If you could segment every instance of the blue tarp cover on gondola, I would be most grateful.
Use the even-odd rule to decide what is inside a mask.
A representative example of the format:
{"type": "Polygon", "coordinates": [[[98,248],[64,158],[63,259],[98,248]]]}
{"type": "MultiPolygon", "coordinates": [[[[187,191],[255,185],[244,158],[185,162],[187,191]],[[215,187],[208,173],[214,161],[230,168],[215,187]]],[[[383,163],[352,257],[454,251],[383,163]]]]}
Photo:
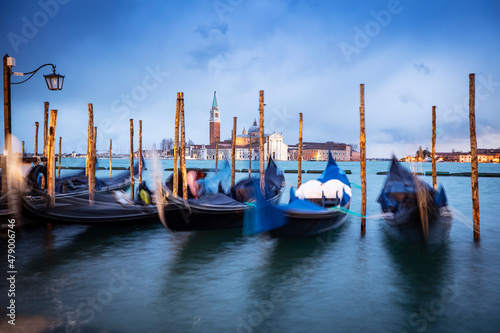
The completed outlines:
{"type": "Polygon", "coordinates": [[[415,179],[422,183],[429,192],[434,201],[438,207],[442,207],[447,206],[447,202],[446,195],[442,187],[436,192],[432,186],[423,181],[419,180],[413,176],[411,172],[400,163],[394,155],[393,157],[388,175],[382,190],[377,200],[381,205],[383,210],[387,212],[390,208],[393,212],[398,208],[398,202],[405,199],[404,195],[411,195],[415,194],[415,179]]]}
{"type": "MultiPolygon", "coordinates": [[[[268,199],[272,198],[278,195],[284,183],[284,177],[283,173],[276,165],[273,159],[269,158],[268,164],[265,173],[265,198],[268,199]]],[[[230,190],[230,196],[236,200],[242,202],[249,202],[255,198],[255,189],[259,189],[259,185],[255,187],[254,179],[244,178],[237,182],[230,190]]]]}
{"type": "MultiPolygon", "coordinates": [[[[288,223],[288,219],[285,212],[309,213],[328,212],[329,210],[321,207],[309,201],[299,199],[295,197],[293,188],[290,189],[290,203],[286,205],[272,205],[266,201],[258,190],[256,194],[257,200],[255,204],[257,209],[250,210],[245,213],[243,228],[243,235],[254,235],[281,227],[288,223]]],[[[254,186],[258,186],[257,181],[254,186]]]]}
{"type": "MultiPolygon", "coordinates": [[[[286,219],[282,211],[278,209],[274,206],[268,203],[262,195],[260,191],[255,191],[256,200],[253,204],[255,205],[255,209],[245,210],[243,226],[243,235],[254,235],[283,226],[287,223],[286,219]]],[[[254,188],[259,188],[259,181],[253,180],[254,188]]]]}
{"type": "Polygon", "coordinates": [[[221,189],[226,192],[229,186],[231,173],[231,167],[226,159],[225,161],[222,162],[222,168],[213,173],[209,173],[204,179],[199,179],[198,181],[202,186],[204,190],[205,194],[214,194],[218,193],[221,189]]]}
{"type": "Polygon", "coordinates": [[[319,182],[325,183],[330,180],[335,179],[339,180],[343,183],[348,186],[350,186],[350,184],[347,176],[344,170],[338,167],[330,151],[329,152],[329,160],[327,165],[321,176],[318,179],[319,182]]]}

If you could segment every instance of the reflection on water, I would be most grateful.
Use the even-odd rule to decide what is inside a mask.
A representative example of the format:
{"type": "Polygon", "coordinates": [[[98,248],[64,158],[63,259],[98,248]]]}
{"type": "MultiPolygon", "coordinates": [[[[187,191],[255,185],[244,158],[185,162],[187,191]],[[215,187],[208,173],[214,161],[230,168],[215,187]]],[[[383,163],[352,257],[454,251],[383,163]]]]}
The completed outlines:
{"type": "Polygon", "coordinates": [[[303,306],[301,299],[301,290],[311,288],[310,282],[313,277],[320,269],[325,255],[331,252],[337,241],[345,234],[343,225],[340,228],[314,238],[296,239],[276,239],[268,237],[261,237],[260,257],[265,258],[263,264],[260,268],[247,283],[246,294],[242,314],[238,317],[237,330],[244,331],[260,331],[265,332],[273,329],[278,322],[288,319],[292,314],[288,311],[294,311],[303,306]]]}
{"type": "Polygon", "coordinates": [[[446,306],[457,299],[460,293],[460,288],[453,277],[454,275],[449,242],[438,245],[409,244],[397,241],[388,235],[383,235],[383,246],[387,250],[396,272],[390,282],[398,292],[403,292],[404,297],[399,297],[397,304],[403,311],[401,315],[401,330],[414,331],[422,331],[433,326],[440,316],[446,316],[446,306]]]}
{"type": "Polygon", "coordinates": [[[186,270],[199,264],[209,264],[213,261],[219,259],[225,255],[224,252],[233,249],[244,240],[240,229],[231,229],[229,230],[198,232],[185,232],[173,233],[174,237],[178,242],[179,251],[175,256],[173,267],[170,268],[170,272],[180,275],[186,273],[186,270]]]}

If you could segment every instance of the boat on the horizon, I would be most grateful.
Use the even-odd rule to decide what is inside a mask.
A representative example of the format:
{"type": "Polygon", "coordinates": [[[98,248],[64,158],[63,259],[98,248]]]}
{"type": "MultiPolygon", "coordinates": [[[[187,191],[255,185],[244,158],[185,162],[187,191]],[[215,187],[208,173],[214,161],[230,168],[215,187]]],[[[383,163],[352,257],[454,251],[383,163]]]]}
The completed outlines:
{"type": "Polygon", "coordinates": [[[425,157],[422,161],[423,162],[427,162],[425,163],[429,162],[432,162],[432,158],[429,156],[425,157]]]}
{"type": "Polygon", "coordinates": [[[377,201],[380,203],[388,232],[395,237],[402,240],[411,242],[440,243],[448,238],[452,227],[452,214],[448,206],[446,193],[442,186],[436,191],[433,187],[421,180],[393,157],[388,175],[377,201]]]}

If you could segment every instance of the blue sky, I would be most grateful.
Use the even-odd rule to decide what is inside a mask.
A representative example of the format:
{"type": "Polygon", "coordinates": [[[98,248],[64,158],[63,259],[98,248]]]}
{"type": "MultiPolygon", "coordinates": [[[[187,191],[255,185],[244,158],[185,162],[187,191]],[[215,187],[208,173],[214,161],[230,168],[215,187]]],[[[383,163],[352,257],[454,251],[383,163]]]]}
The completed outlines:
{"type": "Polygon", "coordinates": [[[185,94],[186,136],[197,143],[207,143],[209,111],[215,89],[221,113],[221,136],[229,139],[234,115],[238,118],[238,133],[251,125],[258,112],[259,89],[265,91],[265,130],[282,132],[286,143],[297,144],[299,111],[304,113],[304,140],[359,143],[359,83],[365,83],[367,152],[368,157],[389,157],[393,152],[400,156],[415,152],[419,145],[431,147],[431,105],[437,105],[438,151],[469,150],[468,95],[469,73],[476,73],[476,115],[479,148],[500,148],[500,1],[428,1],[424,0],[338,1],[307,0],[111,1],[43,0],[39,1],[3,1],[0,13],[0,50],[16,58],[14,71],[28,72],[45,63],[55,63],[59,73],[66,76],[63,90],[54,92],[47,89],[42,75],[51,72],[47,66],[26,83],[12,86],[12,122],[14,135],[25,141],[27,151],[33,152],[35,120],[43,126],[43,101],[50,101],[50,109],[58,109],[57,136],[63,136],[63,152],[86,151],[87,103],[93,103],[96,124],[98,128],[98,150],[106,150],[112,138],[115,150],[128,150],[130,118],[143,121],[143,145],[147,148],[165,138],[173,137],[176,93],[182,90],[185,94]]]}

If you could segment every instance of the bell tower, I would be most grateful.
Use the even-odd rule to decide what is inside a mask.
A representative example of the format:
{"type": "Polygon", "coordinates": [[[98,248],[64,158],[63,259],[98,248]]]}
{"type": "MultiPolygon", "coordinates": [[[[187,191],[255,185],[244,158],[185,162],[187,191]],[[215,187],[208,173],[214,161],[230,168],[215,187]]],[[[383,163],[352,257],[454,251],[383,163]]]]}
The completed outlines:
{"type": "Polygon", "coordinates": [[[216,142],[220,142],[220,114],[217,103],[216,97],[216,93],[214,90],[214,96],[211,111],[210,109],[209,130],[209,143],[212,144],[216,142]]]}

